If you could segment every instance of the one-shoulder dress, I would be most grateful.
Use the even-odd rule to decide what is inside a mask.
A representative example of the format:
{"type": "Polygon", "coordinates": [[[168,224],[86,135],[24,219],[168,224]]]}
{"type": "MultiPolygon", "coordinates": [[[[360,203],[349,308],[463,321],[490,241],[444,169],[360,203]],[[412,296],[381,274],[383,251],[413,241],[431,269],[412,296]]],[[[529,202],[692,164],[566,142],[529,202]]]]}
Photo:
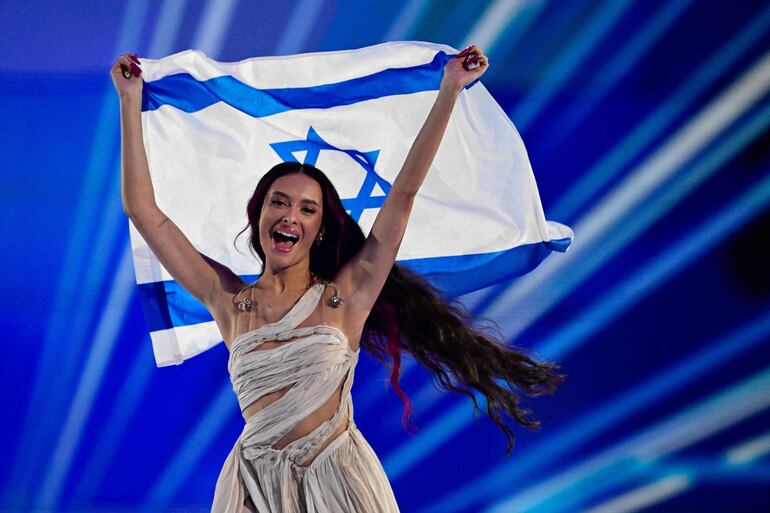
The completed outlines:
{"type": "Polygon", "coordinates": [[[228,366],[231,381],[242,411],[261,397],[271,392],[286,391],[283,395],[249,417],[240,436],[226,459],[216,484],[212,512],[305,513],[387,513],[399,512],[392,489],[379,459],[354,423],[351,388],[360,350],[351,351],[347,337],[339,329],[325,325],[298,327],[314,310],[323,294],[326,284],[319,283],[310,287],[294,306],[281,320],[241,334],[232,343],[228,366]],[[343,388],[335,414],[306,434],[279,449],[272,447],[299,422],[318,409],[339,389],[341,382],[343,388]],[[258,349],[262,343],[286,341],[268,349],[258,349]],[[346,418],[348,428],[332,439],[346,418]]]}

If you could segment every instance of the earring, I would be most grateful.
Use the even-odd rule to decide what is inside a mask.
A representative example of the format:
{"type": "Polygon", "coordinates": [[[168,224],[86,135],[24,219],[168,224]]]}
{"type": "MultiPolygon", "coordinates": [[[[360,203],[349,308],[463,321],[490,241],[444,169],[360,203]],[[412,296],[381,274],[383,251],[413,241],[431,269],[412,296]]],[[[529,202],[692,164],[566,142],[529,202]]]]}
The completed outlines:
{"type": "Polygon", "coordinates": [[[316,242],[317,247],[318,245],[319,247],[323,239],[323,234],[319,234],[315,242],[316,242]]]}

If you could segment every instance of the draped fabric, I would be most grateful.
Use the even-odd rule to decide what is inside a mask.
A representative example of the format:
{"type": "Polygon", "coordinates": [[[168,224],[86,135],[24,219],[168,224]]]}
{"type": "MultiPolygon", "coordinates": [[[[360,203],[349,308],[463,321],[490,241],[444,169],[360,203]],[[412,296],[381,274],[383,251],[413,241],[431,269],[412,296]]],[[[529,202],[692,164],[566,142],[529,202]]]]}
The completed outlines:
{"type": "Polygon", "coordinates": [[[343,332],[334,327],[325,325],[298,327],[312,313],[323,294],[326,285],[319,283],[312,286],[281,320],[241,334],[233,341],[228,366],[231,381],[242,411],[266,394],[283,391],[282,395],[249,417],[240,436],[226,459],[217,482],[212,513],[256,512],[261,513],[385,513],[398,511],[391,487],[376,455],[355,425],[350,391],[360,349],[353,352],[343,332]],[[341,383],[342,388],[338,407],[332,416],[318,424],[313,430],[278,449],[275,444],[334,395],[341,383]],[[259,348],[266,342],[282,342],[268,349],[259,348]],[[347,428],[338,435],[333,435],[347,420],[347,428]]]}

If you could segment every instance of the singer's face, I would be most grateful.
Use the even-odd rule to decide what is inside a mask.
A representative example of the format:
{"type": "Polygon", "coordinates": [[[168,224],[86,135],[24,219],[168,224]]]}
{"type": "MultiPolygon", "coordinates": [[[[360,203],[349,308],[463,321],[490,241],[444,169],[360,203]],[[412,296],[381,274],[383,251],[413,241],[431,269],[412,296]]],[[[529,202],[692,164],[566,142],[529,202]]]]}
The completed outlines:
{"type": "Polygon", "coordinates": [[[265,253],[266,259],[273,267],[284,268],[306,260],[308,267],[310,250],[318,235],[322,221],[322,193],[320,185],[309,176],[298,173],[291,173],[275,180],[270,187],[263,203],[260,220],[260,242],[265,253]]]}

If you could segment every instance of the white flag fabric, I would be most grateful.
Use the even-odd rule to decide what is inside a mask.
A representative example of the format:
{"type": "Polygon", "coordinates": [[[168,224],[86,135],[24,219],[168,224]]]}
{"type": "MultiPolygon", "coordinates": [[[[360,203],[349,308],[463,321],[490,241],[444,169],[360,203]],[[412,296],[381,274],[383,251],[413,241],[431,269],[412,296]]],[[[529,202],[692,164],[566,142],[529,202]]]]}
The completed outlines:
{"type": "MultiPolygon", "coordinates": [[[[246,235],[233,244],[237,233],[247,225],[246,205],[260,177],[281,161],[297,161],[315,165],[329,176],[348,210],[366,235],[437,95],[445,63],[459,52],[445,45],[416,42],[394,42],[353,50],[255,58],[225,64],[192,49],[157,60],[142,58],[144,86],[142,112],[144,140],[157,202],[200,252],[226,265],[249,282],[256,279],[262,268],[248,250],[246,235]]],[[[451,298],[530,271],[553,250],[566,252],[574,235],[569,227],[545,219],[534,177],[523,142],[509,118],[479,81],[468,85],[458,99],[439,150],[416,200],[396,261],[421,273],[451,298]]],[[[132,225],[130,229],[136,275],[158,366],[177,364],[223,341],[207,309],[173,280],[132,225]]]]}

